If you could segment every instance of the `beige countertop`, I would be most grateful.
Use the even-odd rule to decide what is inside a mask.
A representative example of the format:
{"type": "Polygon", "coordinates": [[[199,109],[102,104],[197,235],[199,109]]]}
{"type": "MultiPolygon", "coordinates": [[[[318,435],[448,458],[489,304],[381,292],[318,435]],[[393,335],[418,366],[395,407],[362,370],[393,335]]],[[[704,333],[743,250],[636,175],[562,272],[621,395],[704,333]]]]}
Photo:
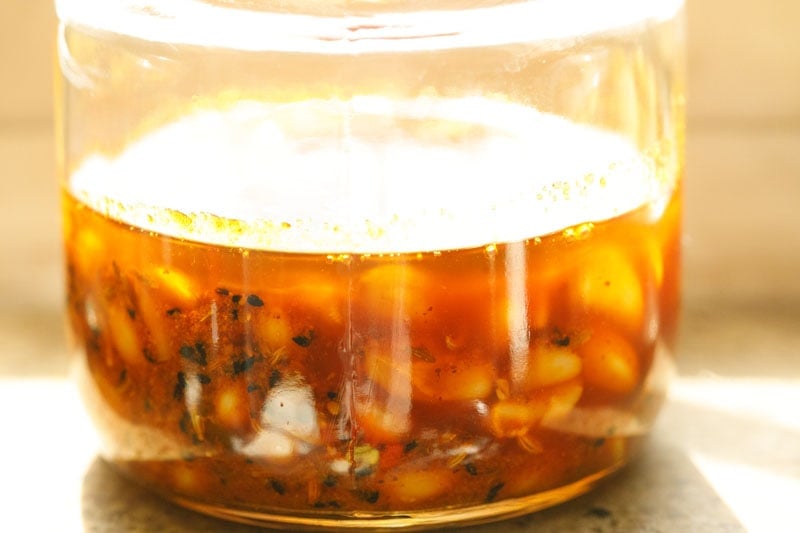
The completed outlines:
{"type": "MultiPolygon", "coordinates": [[[[679,372],[666,407],[641,458],[593,492],[564,505],[499,525],[476,527],[471,531],[800,531],[800,408],[800,158],[800,129],[715,128],[702,125],[690,131],[688,151],[684,310],[679,372]]],[[[249,531],[173,507],[119,477],[96,457],[96,442],[67,374],[66,347],[63,331],[58,202],[53,176],[52,149],[49,125],[0,131],[0,237],[4,245],[0,269],[0,406],[4,430],[0,445],[0,501],[4,502],[3,521],[11,531],[249,531]]]]}

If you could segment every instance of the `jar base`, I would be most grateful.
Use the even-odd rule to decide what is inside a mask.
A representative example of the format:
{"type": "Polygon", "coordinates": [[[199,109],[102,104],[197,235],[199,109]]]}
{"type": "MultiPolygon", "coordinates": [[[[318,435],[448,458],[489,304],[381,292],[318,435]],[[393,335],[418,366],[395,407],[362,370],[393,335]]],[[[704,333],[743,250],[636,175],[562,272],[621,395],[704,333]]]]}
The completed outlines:
{"type": "Polygon", "coordinates": [[[527,496],[514,498],[472,507],[459,507],[420,511],[391,513],[350,512],[319,514],[280,514],[276,512],[242,509],[213,505],[173,495],[167,496],[169,500],[187,509],[224,520],[262,527],[298,531],[317,531],[326,529],[347,530],[351,531],[388,529],[410,531],[453,525],[464,526],[498,521],[525,515],[551,507],[575,498],[589,491],[600,482],[626,465],[626,460],[567,485],[527,496]]]}

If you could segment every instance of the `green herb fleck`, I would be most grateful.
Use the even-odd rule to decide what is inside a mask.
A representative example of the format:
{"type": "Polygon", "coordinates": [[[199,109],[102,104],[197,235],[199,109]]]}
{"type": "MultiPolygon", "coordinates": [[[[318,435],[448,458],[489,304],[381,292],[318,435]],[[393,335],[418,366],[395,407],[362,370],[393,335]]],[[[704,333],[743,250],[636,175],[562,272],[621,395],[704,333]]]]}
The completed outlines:
{"type": "Polygon", "coordinates": [[[309,332],[309,335],[299,335],[292,338],[292,341],[301,347],[305,348],[309,346],[313,339],[313,332],[309,332]]]}
{"type": "Polygon", "coordinates": [[[252,294],[247,296],[246,301],[250,306],[256,307],[260,307],[264,306],[264,303],[262,299],[258,296],[254,294],[252,294]]]}
{"type": "Polygon", "coordinates": [[[569,336],[560,336],[553,339],[553,344],[563,347],[566,347],[570,345],[571,340],[569,336]]]}
{"type": "Polygon", "coordinates": [[[286,494],[285,493],[285,486],[279,481],[274,479],[270,479],[269,484],[274,491],[280,495],[286,494]]]}
{"type": "Polygon", "coordinates": [[[270,374],[269,379],[269,387],[272,388],[276,386],[281,380],[282,376],[281,372],[276,369],[273,369],[270,374]]]}
{"type": "Polygon", "coordinates": [[[489,490],[486,496],[485,501],[487,503],[493,502],[497,498],[498,494],[505,484],[501,482],[492,486],[489,490]]]}
{"type": "Polygon", "coordinates": [[[602,519],[607,518],[611,516],[611,511],[605,508],[601,507],[593,507],[588,510],[586,514],[602,519]]]}
{"type": "Polygon", "coordinates": [[[205,349],[201,343],[198,343],[194,346],[184,345],[180,347],[179,353],[181,357],[204,367],[207,363],[205,349]],[[199,351],[198,348],[202,348],[199,351]]]}
{"type": "Polygon", "coordinates": [[[368,503],[376,503],[379,498],[379,492],[372,490],[365,490],[360,493],[361,497],[368,503]]]}
{"type": "Polygon", "coordinates": [[[182,372],[177,372],[177,380],[175,386],[173,390],[173,397],[176,401],[182,399],[186,386],[186,375],[182,372]]]}

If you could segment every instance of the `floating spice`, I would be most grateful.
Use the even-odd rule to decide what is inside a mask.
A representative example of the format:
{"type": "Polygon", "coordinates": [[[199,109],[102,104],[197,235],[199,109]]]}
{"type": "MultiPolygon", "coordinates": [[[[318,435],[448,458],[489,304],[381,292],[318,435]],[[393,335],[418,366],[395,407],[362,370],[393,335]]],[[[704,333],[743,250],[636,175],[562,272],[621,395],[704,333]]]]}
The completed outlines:
{"type": "Polygon", "coordinates": [[[412,356],[420,360],[425,362],[434,363],[436,360],[425,347],[412,347],[411,352],[412,356]]]}
{"type": "Polygon", "coordinates": [[[175,400],[179,400],[183,398],[184,393],[186,386],[186,375],[182,372],[177,372],[177,380],[175,386],[173,390],[173,397],[175,400]]]}
{"type": "Polygon", "coordinates": [[[311,331],[306,335],[299,335],[292,338],[292,341],[298,345],[304,348],[309,347],[313,339],[313,331],[311,331]]]}
{"type": "Polygon", "coordinates": [[[552,343],[558,346],[565,347],[569,346],[571,341],[570,336],[566,335],[557,335],[552,339],[552,343]]]}
{"type": "Polygon", "coordinates": [[[489,503],[495,500],[500,490],[504,487],[505,483],[501,482],[492,486],[487,493],[485,500],[486,503],[489,503]]]}
{"type": "Polygon", "coordinates": [[[260,307],[264,306],[264,303],[262,299],[258,296],[254,294],[250,294],[252,295],[248,295],[246,301],[248,305],[255,307],[260,307]]]}
{"type": "Polygon", "coordinates": [[[233,362],[233,375],[236,376],[249,371],[255,364],[256,360],[256,356],[251,356],[239,359],[238,359],[233,362]]]}
{"type": "Polygon", "coordinates": [[[268,482],[271,487],[274,491],[280,495],[284,495],[286,490],[284,485],[280,481],[273,479],[269,479],[268,482]]]}
{"type": "Polygon", "coordinates": [[[207,363],[205,348],[203,344],[198,342],[194,346],[184,345],[180,347],[179,352],[181,357],[204,367],[207,363]]]}
{"type": "Polygon", "coordinates": [[[360,497],[365,501],[369,503],[375,503],[379,500],[380,495],[379,491],[375,490],[365,490],[359,492],[360,497]]]}
{"type": "Polygon", "coordinates": [[[276,369],[273,369],[270,374],[269,379],[269,387],[272,388],[276,386],[281,380],[282,376],[281,372],[276,369]]]}

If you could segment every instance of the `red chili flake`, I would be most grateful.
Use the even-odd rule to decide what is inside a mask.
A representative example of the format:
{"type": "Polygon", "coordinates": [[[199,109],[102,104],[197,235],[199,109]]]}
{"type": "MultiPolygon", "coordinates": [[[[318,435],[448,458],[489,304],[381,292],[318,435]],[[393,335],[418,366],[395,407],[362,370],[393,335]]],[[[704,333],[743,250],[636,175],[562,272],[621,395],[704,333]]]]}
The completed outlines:
{"type": "Polygon", "coordinates": [[[425,362],[434,363],[436,360],[425,347],[411,347],[411,355],[416,358],[425,362]]]}

